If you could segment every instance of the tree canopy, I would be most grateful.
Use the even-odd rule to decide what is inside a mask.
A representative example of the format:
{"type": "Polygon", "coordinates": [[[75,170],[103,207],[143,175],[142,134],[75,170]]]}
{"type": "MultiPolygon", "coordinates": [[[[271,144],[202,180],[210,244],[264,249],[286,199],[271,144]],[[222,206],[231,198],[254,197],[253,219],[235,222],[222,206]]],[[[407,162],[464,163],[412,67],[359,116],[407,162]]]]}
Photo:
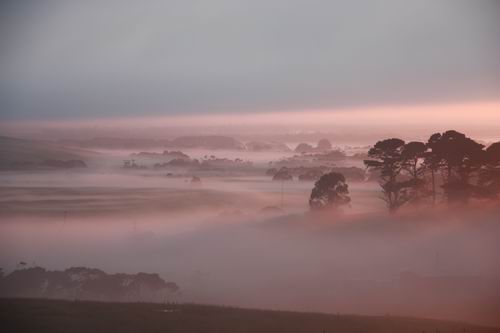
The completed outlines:
{"type": "Polygon", "coordinates": [[[342,205],[348,204],[350,201],[348,186],[344,177],[341,173],[333,172],[322,175],[319,180],[315,184],[310,196],[309,204],[311,209],[314,210],[335,209],[342,205]]]}
{"type": "Polygon", "coordinates": [[[497,197],[500,192],[500,142],[494,143],[485,149],[484,145],[475,141],[464,134],[453,130],[449,130],[444,132],[432,134],[426,143],[414,141],[406,143],[402,139],[394,138],[379,141],[368,152],[369,159],[363,161],[369,170],[378,172],[384,200],[392,213],[407,203],[420,202],[427,197],[432,196],[432,201],[434,205],[437,199],[438,187],[442,188],[443,197],[448,203],[457,202],[464,203],[473,198],[479,199],[497,197]],[[429,177],[431,186],[429,188],[429,177]]]}

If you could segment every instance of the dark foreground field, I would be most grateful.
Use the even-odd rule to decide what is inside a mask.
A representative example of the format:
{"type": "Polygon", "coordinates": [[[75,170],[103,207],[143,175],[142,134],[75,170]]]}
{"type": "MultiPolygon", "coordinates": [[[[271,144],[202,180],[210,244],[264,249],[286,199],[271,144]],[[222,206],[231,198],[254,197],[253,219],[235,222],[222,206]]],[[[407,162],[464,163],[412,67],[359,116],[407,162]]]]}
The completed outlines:
{"type": "Polygon", "coordinates": [[[287,312],[241,309],[211,306],[193,305],[171,305],[136,303],[125,304],[121,303],[82,302],[23,299],[0,299],[0,331],[5,332],[121,332],[233,332],[309,332],[375,333],[379,332],[452,333],[487,333],[500,332],[500,328],[488,328],[457,322],[385,316],[380,317],[287,312]]]}

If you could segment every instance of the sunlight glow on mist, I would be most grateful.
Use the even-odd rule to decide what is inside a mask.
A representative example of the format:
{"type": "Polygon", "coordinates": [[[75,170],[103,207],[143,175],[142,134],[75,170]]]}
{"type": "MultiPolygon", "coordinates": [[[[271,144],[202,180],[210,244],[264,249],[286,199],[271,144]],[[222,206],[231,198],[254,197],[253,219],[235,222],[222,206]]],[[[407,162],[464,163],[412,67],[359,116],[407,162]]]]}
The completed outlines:
{"type": "Polygon", "coordinates": [[[13,130],[17,127],[28,128],[114,128],[135,129],[151,127],[187,127],[192,128],[223,127],[236,129],[240,127],[284,127],[305,130],[344,129],[348,128],[359,129],[385,129],[389,131],[398,130],[443,130],[451,128],[467,132],[471,131],[487,140],[492,136],[482,130],[494,129],[489,133],[495,133],[495,126],[500,131],[500,102],[478,102],[472,103],[405,106],[368,107],[353,109],[322,109],[259,113],[186,115],[166,116],[121,117],[63,121],[22,121],[5,124],[13,130]]]}

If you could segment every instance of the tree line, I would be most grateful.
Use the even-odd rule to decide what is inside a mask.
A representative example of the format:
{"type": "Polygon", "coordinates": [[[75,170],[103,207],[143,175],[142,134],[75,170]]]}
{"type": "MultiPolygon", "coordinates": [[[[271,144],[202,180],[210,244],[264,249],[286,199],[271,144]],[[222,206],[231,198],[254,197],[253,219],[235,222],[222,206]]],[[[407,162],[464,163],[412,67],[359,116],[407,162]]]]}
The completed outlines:
{"type": "MultiPolygon", "coordinates": [[[[463,134],[457,131],[450,130],[443,133],[436,133],[430,136],[427,142],[413,141],[409,142],[396,138],[391,138],[379,141],[368,151],[368,158],[363,162],[369,171],[378,173],[382,196],[390,212],[395,212],[404,205],[417,204],[425,204],[436,205],[438,201],[450,203],[458,202],[464,204],[473,198],[480,199],[497,199],[500,193],[500,141],[486,147],[463,134]]],[[[344,175],[337,173],[330,173],[321,177],[313,189],[309,202],[311,209],[335,208],[350,202],[348,187],[344,175]]]]}

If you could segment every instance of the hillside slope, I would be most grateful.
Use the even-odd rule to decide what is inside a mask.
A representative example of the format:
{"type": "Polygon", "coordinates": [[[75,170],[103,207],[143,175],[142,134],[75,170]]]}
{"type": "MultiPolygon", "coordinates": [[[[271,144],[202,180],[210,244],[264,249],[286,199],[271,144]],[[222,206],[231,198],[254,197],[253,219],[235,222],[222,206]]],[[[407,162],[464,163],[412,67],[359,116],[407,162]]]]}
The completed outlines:
{"type": "Polygon", "coordinates": [[[38,163],[45,160],[83,160],[96,155],[96,153],[81,149],[68,148],[54,143],[42,141],[38,141],[26,139],[22,139],[0,136],[0,169],[12,169],[13,163],[28,162],[38,163]]]}
{"type": "Polygon", "coordinates": [[[0,322],[4,332],[71,332],[75,333],[82,332],[174,332],[178,333],[199,332],[216,332],[220,333],[231,332],[255,332],[264,333],[268,332],[307,333],[319,332],[368,333],[411,333],[434,332],[446,333],[459,332],[490,333],[500,332],[500,328],[490,328],[470,325],[464,323],[423,319],[391,317],[392,316],[376,317],[345,315],[335,315],[241,309],[211,306],[193,305],[170,305],[139,303],[110,303],[12,299],[0,299],[0,322]]]}

